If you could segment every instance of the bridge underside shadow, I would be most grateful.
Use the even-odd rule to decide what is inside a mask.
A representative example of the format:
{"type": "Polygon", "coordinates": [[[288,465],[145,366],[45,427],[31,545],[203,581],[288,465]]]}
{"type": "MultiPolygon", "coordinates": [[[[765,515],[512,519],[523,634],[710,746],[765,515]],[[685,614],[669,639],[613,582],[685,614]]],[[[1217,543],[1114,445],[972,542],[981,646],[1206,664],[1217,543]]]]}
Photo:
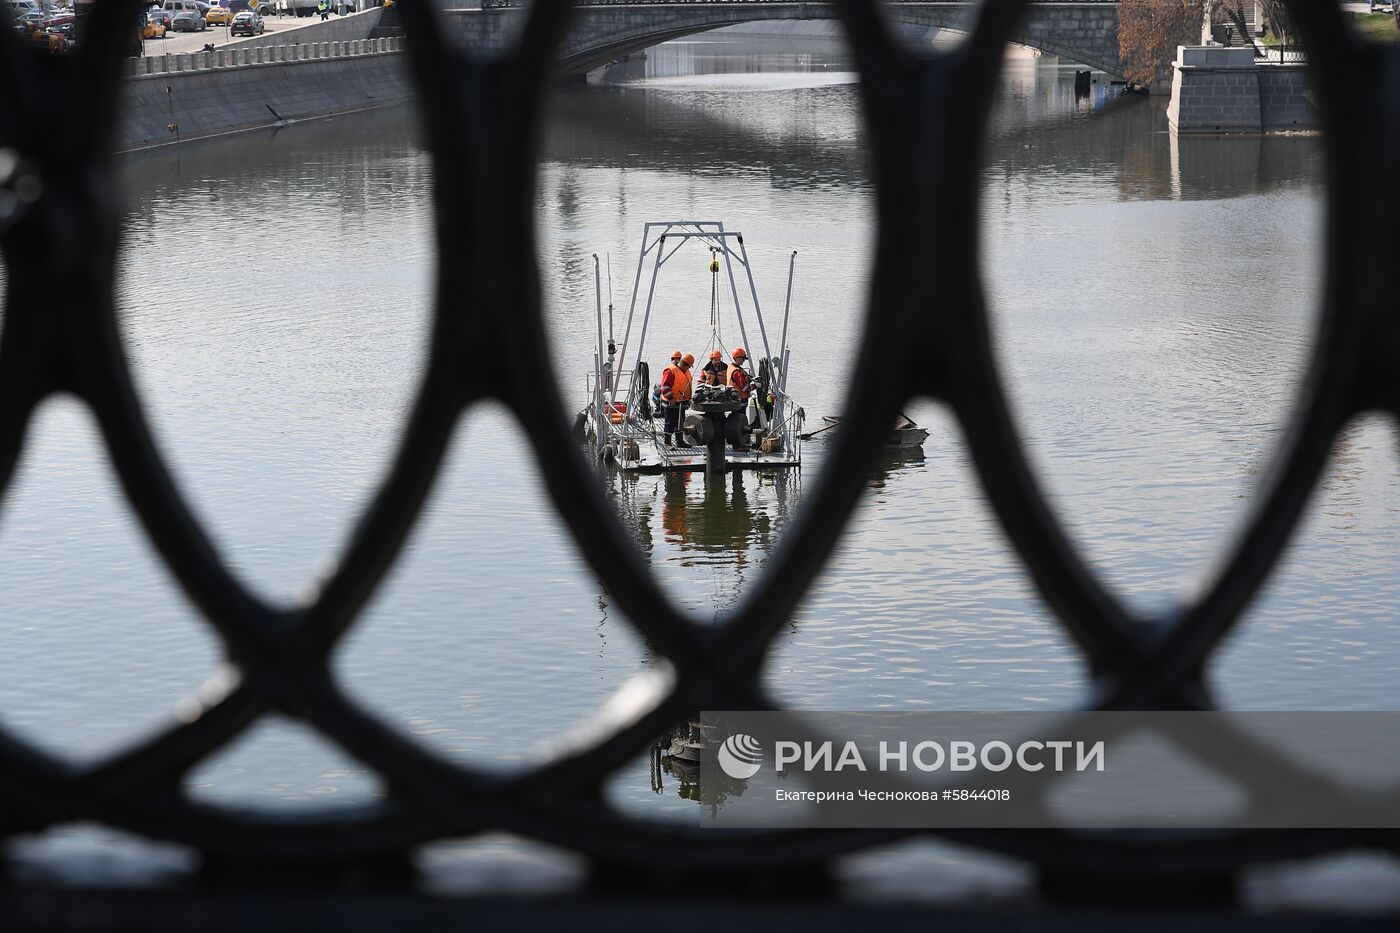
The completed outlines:
{"type": "MultiPolygon", "coordinates": [[[[671,6],[629,6],[579,7],[561,56],[565,74],[579,76],[655,45],[733,25],[777,21],[827,21],[840,19],[834,5],[823,3],[684,3],[671,6]]],[[[1117,3],[1090,2],[1031,5],[1010,41],[1023,46],[1059,56],[1121,78],[1124,69],[1119,56],[1117,3]]],[[[890,3],[890,21],[906,25],[967,32],[979,4],[950,2],[910,3],[890,3]]],[[[455,11],[465,43],[479,48],[496,49],[510,41],[524,12],[519,8],[455,11]]]]}

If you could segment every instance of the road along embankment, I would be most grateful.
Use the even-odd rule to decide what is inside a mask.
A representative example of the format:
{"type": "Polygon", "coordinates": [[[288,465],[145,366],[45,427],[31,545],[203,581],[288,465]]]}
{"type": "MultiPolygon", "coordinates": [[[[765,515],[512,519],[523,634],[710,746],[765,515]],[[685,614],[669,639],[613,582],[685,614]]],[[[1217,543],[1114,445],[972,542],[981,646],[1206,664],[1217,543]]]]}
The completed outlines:
{"type": "MultiPolygon", "coordinates": [[[[266,32],[261,36],[232,39],[227,43],[229,48],[287,45],[332,41],[349,41],[376,38],[382,35],[381,25],[390,25],[386,20],[397,23],[397,16],[385,17],[386,10],[380,6],[372,9],[345,16],[337,16],[325,21],[299,20],[303,24],[290,29],[280,28],[266,32]]],[[[271,21],[280,24],[280,19],[271,21]]]]}
{"type": "Polygon", "coordinates": [[[404,103],[415,94],[406,64],[403,39],[382,38],[316,42],[266,47],[235,46],[223,50],[129,60],[122,90],[122,108],[116,143],[117,151],[134,150],[404,103]]]}

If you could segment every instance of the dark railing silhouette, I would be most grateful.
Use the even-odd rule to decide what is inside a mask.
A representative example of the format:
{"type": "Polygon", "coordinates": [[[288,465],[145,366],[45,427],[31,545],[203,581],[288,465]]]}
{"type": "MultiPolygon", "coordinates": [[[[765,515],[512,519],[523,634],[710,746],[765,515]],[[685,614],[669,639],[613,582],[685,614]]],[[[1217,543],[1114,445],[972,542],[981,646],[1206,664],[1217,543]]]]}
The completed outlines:
{"type": "MultiPolygon", "coordinates": [[[[877,0],[837,0],[860,75],[879,215],[866,325],[848,391],[860,400],[761,581],[722,626],[697,626],[659,590],[570,436],[566,416],[537,401],[554,397],[533,230],[539,122],[571,5],[542,0],[531,7],[516,47],[492,60],[451,43],[428,0],[399,0],[434,173],[438,269],[427,368],[396,458],[332,575],[305,609],[272,606],[239,582],[174,484],[142,411],[116,321],[113,291],[120,233],[117,163],[111,151],[120,71],[139,2],[106,0],[87,13],[77,54],[45,57],[10,29],[0,30],[0,239],[9,282],[0,346],[0,489],[10,485],[34,408],[53,392],[71,393],[94,412],[125,493],[161,558],[218,635],[239,679],[223,696],[203,698],[202,713],[90,767],[62,762],[8,734],[0,736],[0,838],[84,820],[194,847],[211,865],[315,873],[340,864],[402,866],[417,845],[497,829],[563,846],[635,880],[715,870],[813,878],[831,857],[916,835],[914,831],[719,833],[617,814],[599,790],[613,771],[645,753],[656,737],[697,709],[775,709],[759,675],[767,652],[841,538],[897,412],[914,397],[940,401],[958,418],[986,496],[1044,600],[1085,656],[1092,674],[1091,709],[1195,710],[1213,706],[1202,671],[1278,560],[1342,426],[1359,413],[1400,406],[1400,323],[1390,269],[1348,243],[1388,243],[1400,214],[1397,189],[1355,169],[1400,164],[1400,46],[1367,46],[1350,31],[1336,2],[1291,2],[1292,22],[1309,46],[1328,159],[1327,277],[1305,390],[1235,545],[1199,598],[1170,614],[1145,619],[1111,594],[1071,544],[1046,501],[1012,421],[991,341],[978,244],[980,152],[1004,48],[1025,0],[986,0],[966,44],[913,51],[891,37],[877,0]],[[381,722],[341,691],[327,660],[397,558],[437,476],[448,441],[467,405],[497,399],[518,417],[557,510],[620,609],[675,673],[663,699],[599,742],[523,775],[492,775],[446,762],[381,722]],[[275,815],[209,808],[184,796],[180,784],[191,769],[271,711],[301,720],[384,778],[386,798],[347,812],[275,815]],[[485,343],[506,351],[483,358],[472,351],[485,343]]],[[[1229,875],[1254,861],[1363,847],[1398,850],[1395,831],[1097,833],[958,830],[941,835],[1024,859],[1050,877],[1138,876],[1169,898],[1174,878],[1229,875]]]]}
{"type": "MultiPolygon", "coordinates": [[[[714,4],[780,3],[791,4],[802,2],[802,0],[576,0],[576,6],[619,6],[670,5],[674,4],[687,5],[714,4]]],[[[530,5],[534,0],[481,0],[482,9],[501,8],[522,8],[530,5]]],[[[1118,3],[1120,0],[1026,0],[1031,3],[1044,4],[1076,4],[1093,3],[1097,4],[1118,3]]],[[[975,3],[977,0],[884,0],[890,3],[909,3],[954,2],[975,3]]],[[[834,0],[811,0],[817,3],[830,3],[834,0]]]]}

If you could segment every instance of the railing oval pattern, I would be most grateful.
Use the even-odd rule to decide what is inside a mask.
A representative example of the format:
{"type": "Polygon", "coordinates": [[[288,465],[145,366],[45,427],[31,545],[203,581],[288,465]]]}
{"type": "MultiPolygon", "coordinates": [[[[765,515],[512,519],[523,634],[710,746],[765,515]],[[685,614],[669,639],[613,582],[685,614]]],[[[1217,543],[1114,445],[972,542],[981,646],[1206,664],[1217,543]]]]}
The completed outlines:
{"type": "MultiPolygon", "coordinates": [[[[1052,517],[1015,433],[992,352],[977,246],[979,147],[1004,46],[1028,0],[985,0],[969,43],[916,54],[890,37],[878,0],[836,0],[859,68],[877,188],[877,246],[865,331],[850,392],[863,400],[757,589],[722,628],[699,628],[676,612],[654,584],[568,435],[564,415],[533,402],[551,396],[533,228],[536,131],[570,3],[533,3],[517,48],[488,62],[449,43],[428,0],[399,0],[436,175],[437,249],[456,260],[440,264],[427,370],[395,462],[332,576],[304,611],[272,608],[239,584],[173,485],[139,405],[114,318],[113,277],[119,233],[114,158],[109,152],[127,29],[139,2],[96,3],[79,54],[51,60],[0,29],[0,61],[9,91],[0,108],[6,206],[0,228],[9,285],[0,350],[0,487],[9,487],[34,407],[51,392],[72,392],[95,412],[126,493],[163,560],[221,638],[237,677],[195,717],[82,771],[0,735],[0,837],[84,819],[190,845],[211,858],[327,863],[396,856],[424,842],[496,828],[559,844],[603,862],[651,865],[662,857],[671,869],[780,870],[914,834],[888,831],[724,835],[623,817],[602,803],[601,782],[695,708],[772,709],[757,673],[774,637],[829,556],[861,495],[888,423],[910,397],[932,397],[950,406],[962,426],[986,494],[1044,599],[1085,654],[1096,680],[1093,708],[1192,709],[1211,705],[1200,670],[1277,560],[1343,424],[1367,408],[1397,413],[1400,322],[1378,272],[1341,247],[1344,236],[1379,241],[1392,229],[1397,197],[1362,188],[1350,166],[1400,162],[1400,48],[1360,47],[1335,3],[1291,2],[1290,10],[1311,51],[1326,127],[1329,190],[1327,279],[1317,342],[1302,400],[1238,544],[1202,597],[1171,619],[1137,619],[1097,581],[1052,517]],[[504,401],[525,427],[556,508],[622,610],[674,669],[674,683],[653,708],[598,744],[518,777],[479,774],[439,760],[352,703],[335,684],[326,659],[395,561],[431,487],[463,408],[487,397],[504,401]],[[276,711],[305,721],[386,779],[387,801],[347,814],[267,816],[212,810],[186,800],[178,789],[185,773],[264,714],[276,711]],[[456,364],[483,338],[509,351],[468,368],[456,364]]],[[[944,836],[1022,857],[1043,868],[1174,874],[1231,869],[1254,861],[1367,844],[1397,849],[1395,832],[1303,832],[1124,835],[961,830],[944,836]]]]}

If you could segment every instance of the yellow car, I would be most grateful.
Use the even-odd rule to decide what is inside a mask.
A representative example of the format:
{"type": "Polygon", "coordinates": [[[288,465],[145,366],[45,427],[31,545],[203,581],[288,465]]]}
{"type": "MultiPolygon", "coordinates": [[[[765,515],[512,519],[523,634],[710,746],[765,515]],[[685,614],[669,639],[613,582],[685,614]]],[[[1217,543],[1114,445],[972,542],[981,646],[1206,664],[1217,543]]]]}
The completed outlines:
{"type": "Polygon", "coordinates": [[[220,6],[211,6],[207,12],[205,18],[206,22],[210,25],[220,24],[227,25],[232,21],[233,15],[228,8],[220,6]]]}
{"type": "Polygon", "coordinates": [[[166,34],[166,28],[162,21],[150,18],[147,18],[142,29],[142,36],[144,39],[157,38],[164,38],[166,34]]]}

